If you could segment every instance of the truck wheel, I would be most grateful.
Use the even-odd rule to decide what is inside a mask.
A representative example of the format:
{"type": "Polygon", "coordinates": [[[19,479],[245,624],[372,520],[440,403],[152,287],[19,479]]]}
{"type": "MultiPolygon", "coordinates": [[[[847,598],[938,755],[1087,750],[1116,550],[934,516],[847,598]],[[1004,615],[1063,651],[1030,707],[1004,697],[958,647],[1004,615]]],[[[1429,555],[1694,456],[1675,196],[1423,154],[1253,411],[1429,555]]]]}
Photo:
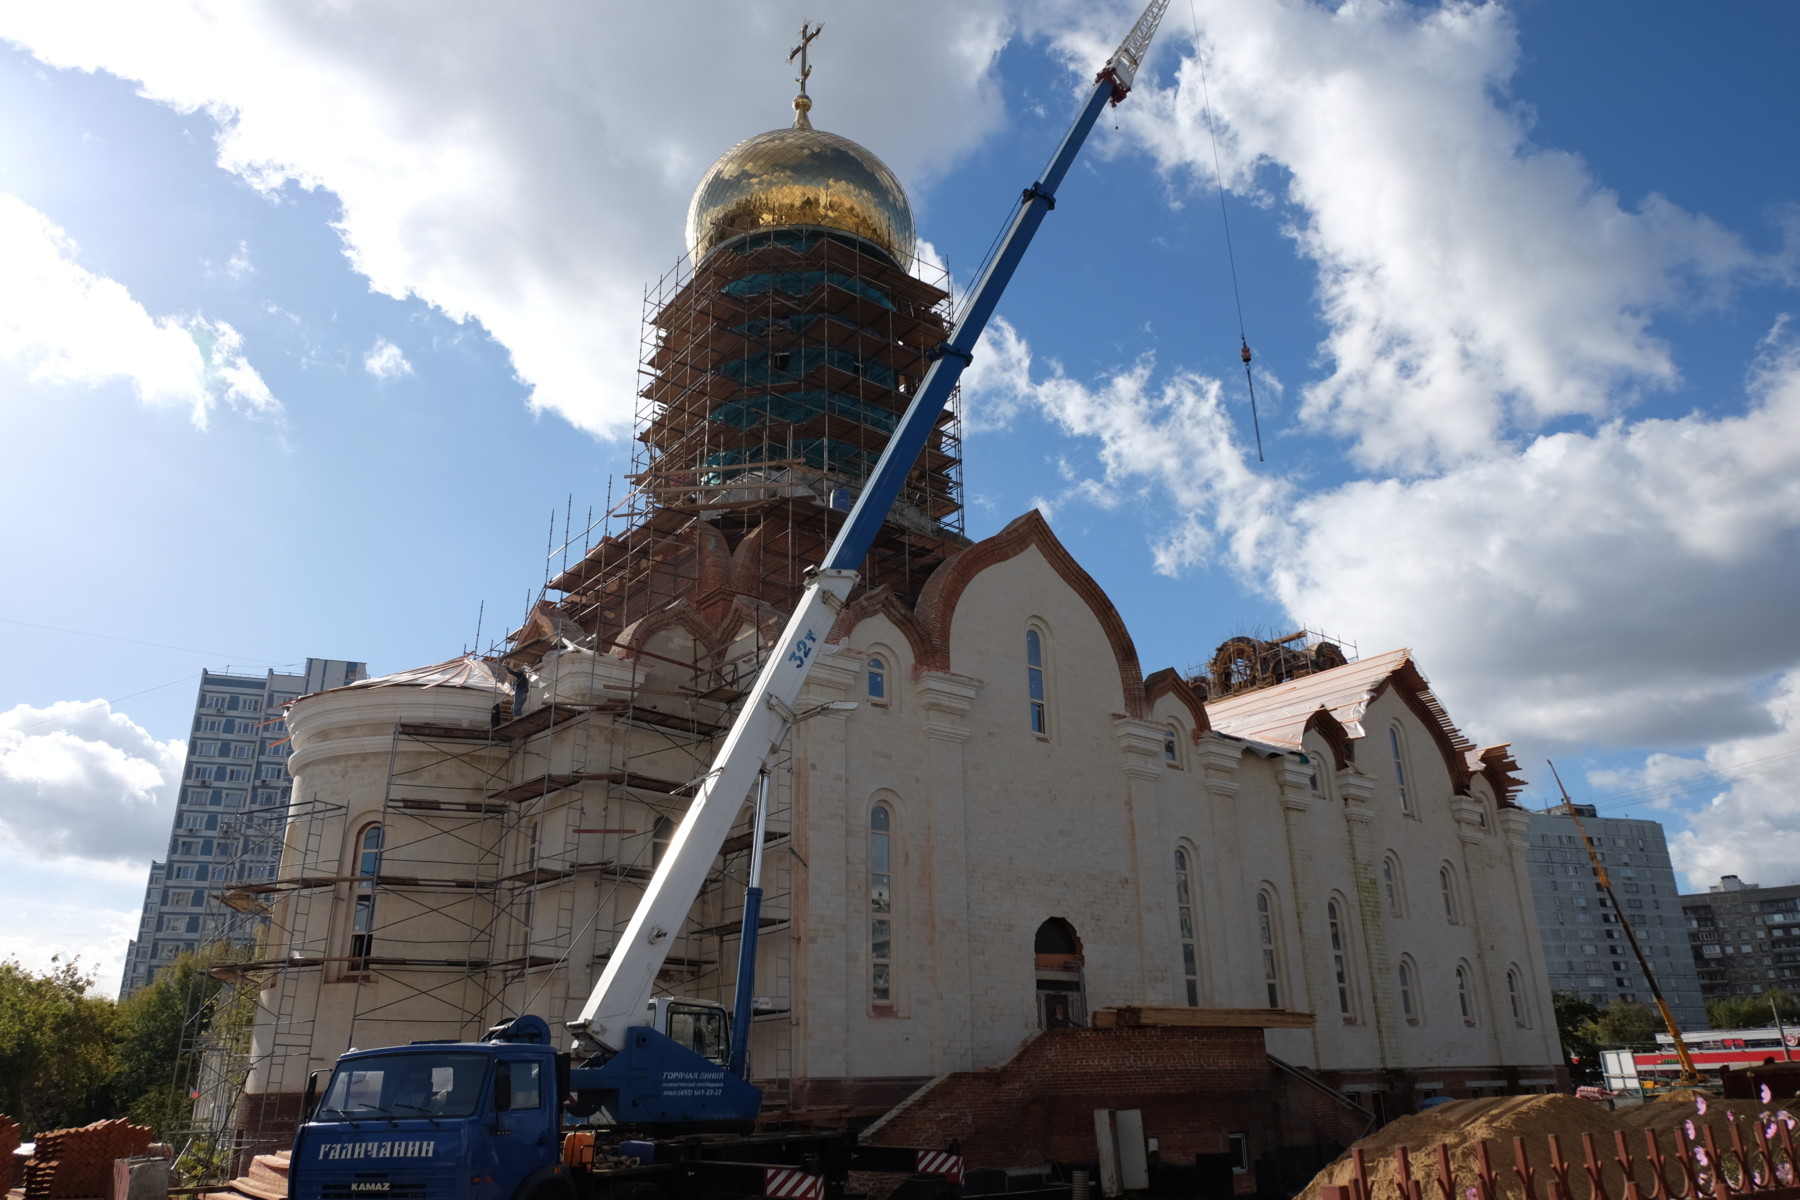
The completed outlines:
{"type": "Polygon", "coordinates": [[[665,1192],[658,1184],[645,1181],[640,1181],[623,1185],[610,1194],[609,1200],[665,1200],[665,1192]]]}

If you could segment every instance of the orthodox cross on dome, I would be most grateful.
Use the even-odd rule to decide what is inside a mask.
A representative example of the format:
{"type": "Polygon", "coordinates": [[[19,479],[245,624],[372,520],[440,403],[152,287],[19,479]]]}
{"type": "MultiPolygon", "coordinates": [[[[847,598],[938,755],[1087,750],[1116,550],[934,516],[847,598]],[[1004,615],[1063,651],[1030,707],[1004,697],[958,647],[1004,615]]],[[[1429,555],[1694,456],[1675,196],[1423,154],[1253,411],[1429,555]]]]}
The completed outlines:
{"type": "Polygon", "coordinates": [[[801,32],[801,41],[789,54],[788,61],[793,62],[797,57],[800,62],[800,74],[795,78],[801,89],[793,102],[796,113],[794,128],[811,129],[808,113],[811,106],[806,87],[811,70],[808,60],[809,45],[822,31],[823,26],[814,27],[808,22],[804,22],[801,32]]]}

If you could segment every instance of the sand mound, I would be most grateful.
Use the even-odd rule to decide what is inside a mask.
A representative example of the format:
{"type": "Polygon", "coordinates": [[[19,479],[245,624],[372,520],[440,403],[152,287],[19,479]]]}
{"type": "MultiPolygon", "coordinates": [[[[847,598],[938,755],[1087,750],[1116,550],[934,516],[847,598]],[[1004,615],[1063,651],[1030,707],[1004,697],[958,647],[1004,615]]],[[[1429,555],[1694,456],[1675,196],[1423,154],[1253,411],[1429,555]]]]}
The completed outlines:
{"type": "MultiPolygon", "coordinates": [[[[1758,1114],[1772,1110],[1752,1101],[1710,1099],[1703,1117],[1691,1102],[1657,1102],[1610,1111],[1604,1105],[1563,1095],[1541,1095],[1458,1101],[1394,1121],[1352,1148],[1362,1149],[1373,1194],[1378,1197],[1400,1196],[1394,1150],[1405,1146],[1411,1158],[1411,1173],[1429,1198],[1438,1196],[1436,1145],[1448,1146],[1451,1168],[1458,1192],[1473,1185],[1479,1172],[1478,1146],[1486,1142],[1490,1160],[1508,1194],[1519,1194],[1520,1184],[1514,1169],[1514,1137],[1524,1137],[1530,1166],[1538,1173],[1534,1189],[1538,1196],[1549,1195],[1550,1161],[1548,1135],[1558,1136],[1564,1160],[1572,1166],[1568,1182],[1573,1200],[1588,1200],[1592,1189],[1582,1168],[1583,1134],[1592,1134],[1603,1165],[1606,1191],[1613,1196],[1622,1194],[1623,1175],[1614,1158],[1615,1133],[1623,1130],[1637,1165],[1637,1183],[1647,1190],[1653,1185],[1653,1171],[1642,1159],[1645,1129],[1654,1129],[1664,1154],[1672,1159],[1675,1153],[1674,1130],[1690,1119],[1697,1129],[1711,1125],[1722,1150],[1729,1148],[1732,1121],[1742,1125],[1747,1147],[1753,1144],[1752,1125],[1758,1114]]],[[[1319,1174],[1302,1194],[1301,1200],[1318,1200],[1321,1186],[1349,1184],[1353,1175],[1351,1155],[1348,1151],[1319,1174]]]]}

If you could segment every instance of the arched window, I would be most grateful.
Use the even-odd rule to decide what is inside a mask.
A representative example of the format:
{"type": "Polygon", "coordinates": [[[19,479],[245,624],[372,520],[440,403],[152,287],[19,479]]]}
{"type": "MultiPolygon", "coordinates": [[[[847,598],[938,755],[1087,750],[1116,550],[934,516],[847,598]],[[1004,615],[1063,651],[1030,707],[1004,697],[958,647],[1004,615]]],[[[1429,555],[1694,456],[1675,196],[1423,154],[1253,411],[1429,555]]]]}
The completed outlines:
{"type": "Polygon", "coordinates": [[[867,659],[866,677],[867,695],[871,703],[880,705],[887,703],[887,664],[885,659],[879,655],[872,655],[867,659]]]}
{"type": "Polygon", "coordinates": [[[1273,1010],[1282,1007],[1282,995],[1276,906],[1272,895],[1267,888],[1257,891],[1256,900],[1259,945],[1267,1006],[1273,1010]]]}
{"type": "Polygon", "coordinates": [[[1328,933],[1340,1013],[1347,1023],[1353,1021],[1354,1017],[1351,1001],[1348,941],[1342,919],[1342,909],[1339,901],[1334,897],[1327,902],[1328,933]]]}
{"type": "Polygon", "coordinates": [[[1403,743],[1398,725],[1391,725],[1388,730],[1394,775],[1400,802],[1403,813],[1411,814],[1413,810],[1410,796],[1408,792],[1403,743]]]}
{"type": "Polygon", "coordinates": [[[1420,1024],[1420,1007],[1415,985],[1416,973],[1412,963],[1408,958],[1402,956],[1397,969],[1397,976],[1402,1014],[1408,1024],[1420,1024]]]}
{"type": "Polygon", "coordinates": [[[1450,865],[1446,864],[1440,867],[1440,887],[1445,918],[1448,924],[1460,924],[1460,909],[1454,873],[1450,865]]]}
{"type": "Polygon", "coordinates": [[[1192,904],[1191,859],[1185,847],[1177,847],[1175,853],[1177,910],[1186,1002],[1190,1006],[1197,1007],[1199,1003],[1195,924],[1192,904]]]}
{"type": "Polygon", "coordinates": [[[1460,1015],[1465,1025],[1472,1026],[1476,1024],[1476,1011],[1474,998],[1471,986],[1470,971],[1466,964],[1460,962],[1455,969],[1455,981],[1460,1015]]]}
{"type": "Polygon", "coordinates": [[[1506,984],[1511,1015],[1516,1027],[1525,1028],[1529,1027],[1527,1009],[1522,992],[1522,985],[1518,969],[1510,966],[1506,973],[1506,984]]]}
{"type": "Polygon", "coordinates": [[[1035,627],[1026,630],[1027,673],[1030,729],[1034,734],[1043,737],[1048,737],[1046,676],[1043,634],[1035,627]]]}
{"type": "Polygon", "coordinates": [[[1180,750],[1180,730],[1178,726],[1172,724],[1165,726],[1163,733],[1163,752],[1165,765],[1179,770],[1182,766],[1180,750]]]}
{"type": "Polygon", "coordinates": [[[1402,871],[1396,855],[1390,852],[1384,857],[1381,869],[1382,891],[1386,908],[1390,916],[1398,918],[1405,916],[1405,897],[1402,871]]]}
{"type": "Polygon", "coordinates": [[[882,1007],[893,1003],[892,971],[892,926],[891,855],[892,811],[884,804],[876,804],[870,811],[869,836],[870,982],[872,1003],[882,1007]]]}
{"type": "Polygon", "coordinates": [[[351,924],[350,953],[352,969],[361,969],[372,952],[375,903],[374,893],[380,868],[383,845],[383,827],[377,823],[365,827],[357,839],[355,898],[351,924]]]}

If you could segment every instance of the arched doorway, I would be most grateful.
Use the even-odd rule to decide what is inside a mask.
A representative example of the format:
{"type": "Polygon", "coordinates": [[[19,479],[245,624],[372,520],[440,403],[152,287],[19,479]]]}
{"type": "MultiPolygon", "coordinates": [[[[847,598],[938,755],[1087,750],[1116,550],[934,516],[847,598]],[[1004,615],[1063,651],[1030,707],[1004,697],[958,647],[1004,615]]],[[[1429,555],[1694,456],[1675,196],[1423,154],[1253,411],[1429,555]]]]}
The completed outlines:
{"type": "Polygon", "coordinates": [[[1087,1012],[1082,970],[1083,964],[1080,941],[1073,926],[1062,918],[1049,918],[1038,927],[1034,941],[1037,1016],[1039,1028],[1052,1029],[1087,1025],[1087,1012]]]}

